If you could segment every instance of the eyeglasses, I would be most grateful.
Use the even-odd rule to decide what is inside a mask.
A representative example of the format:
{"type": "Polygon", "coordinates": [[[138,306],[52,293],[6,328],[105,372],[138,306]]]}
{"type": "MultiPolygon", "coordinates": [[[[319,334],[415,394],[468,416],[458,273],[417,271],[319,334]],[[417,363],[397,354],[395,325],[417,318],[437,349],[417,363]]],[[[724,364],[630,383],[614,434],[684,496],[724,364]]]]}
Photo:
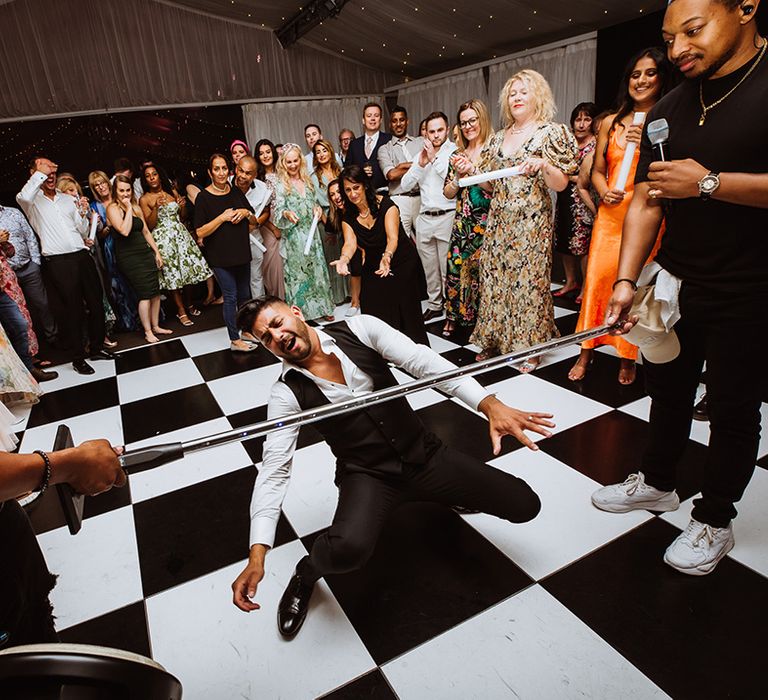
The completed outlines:
{"type": "Polygon", "coordinates": [[[473,117],[465,121],[460,121],[459,124],[460,128],[462,129],[470,127],[474,127],[478,123],[479,119],[478,117],[473,117]]]}

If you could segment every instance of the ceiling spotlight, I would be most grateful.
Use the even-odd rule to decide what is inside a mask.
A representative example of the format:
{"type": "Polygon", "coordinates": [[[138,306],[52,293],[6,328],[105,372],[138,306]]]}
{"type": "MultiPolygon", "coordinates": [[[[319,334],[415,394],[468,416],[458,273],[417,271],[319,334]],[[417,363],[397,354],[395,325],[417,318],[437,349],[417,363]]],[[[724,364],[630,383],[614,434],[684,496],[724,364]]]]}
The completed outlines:
{"type": "Polygon", "coordinates": [[[310,0],[299,12],[274,31],[275,35],[282,48],[287,49],[327,19],[337,17],[348,0],[310,0]]]}

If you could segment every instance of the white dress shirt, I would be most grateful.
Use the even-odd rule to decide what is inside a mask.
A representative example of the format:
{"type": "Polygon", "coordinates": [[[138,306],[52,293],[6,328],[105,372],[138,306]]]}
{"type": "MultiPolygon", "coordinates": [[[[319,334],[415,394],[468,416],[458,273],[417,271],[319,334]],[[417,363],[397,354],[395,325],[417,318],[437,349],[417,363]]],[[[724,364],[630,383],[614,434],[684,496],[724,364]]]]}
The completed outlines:
{"type": "MultiPolygon", "coordinates": [[[[399,140],[394,137],[380,148],[377,154],[379,165],[385,177],[391,169],[404,162],[417,162],[422,146],[422,142],[407,134],[399,140]]],[[[388,182],[390,196],[403,194],[412,191],[402,187],[402,179],[388,182]]]]}
{"type": "Polygon", "coordinates": [[[419,166],[418,157],[401,180],[401,186],[406,193],[418,185],[421,195],[421,211],[437,211],[454,210],[456,205],[456,198],[448,199],[443,195],[444,182],[448,171],[450,156],[457,150],[457,146],[453,142],[447,141],[442,144],[433,162],[428,164],[424,167],[419,166]]]}
{"type": "MultiPolygon", "coordinates": [[[[251,526],[249,544],[273,545],[281,507],[287,489],[300,427],[292,427],[267,434],[263,450],[263,459],[254,487],[250,509],[251,526]]],[[[455,365],[424,345],[416,344],[409,338],[376,317],[363,314],[346,320],[350,329],[364,344],[378,352],[383,358],[419,378],[430,376],[452,369],[455,365]]],[[[304,369],[283,360],[282,377],[290,369],[297,370],[312,380],[331,403],[338,403],[373,391],[373,380],[348,358],[332,337],[320,329],[316,328],[323,352],[336,354],[341,363],[345,384],[340,384],[317,377],[304,369]]],[[[441,389],[458,398],[474,410],[490,394],[473,378],[461,378],[441,384],[441,389]]],[[[302,410],[292,390],[284,382],[278,381],[273,386],[268,405],[268,419],[276,419],[302,410]]]]}
{"type": "Polygon", "coordinates": [[[86,248],[84,239],[90,229],[88,215],[81,217],[74,197],[57,191],[52,201],[43,193],[40,187],[47,177],[44,173],[38,171],[33,174],[15,198],[40,238],[42,256],[50,256],[75,252],[86,248]]]}

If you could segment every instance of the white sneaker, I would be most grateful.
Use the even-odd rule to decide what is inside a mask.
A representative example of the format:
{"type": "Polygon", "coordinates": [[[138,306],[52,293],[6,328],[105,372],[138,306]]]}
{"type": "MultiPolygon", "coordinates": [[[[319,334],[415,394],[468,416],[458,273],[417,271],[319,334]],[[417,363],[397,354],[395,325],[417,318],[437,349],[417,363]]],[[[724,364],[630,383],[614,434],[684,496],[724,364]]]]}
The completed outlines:
{"type": "Polygon", "coordinates": [[[345,317],[352,317],[357,315],[361,313],[361,312],[359,307],[350,306],[346,311],[345,313],[345,317]]]}
{"type": "Polygon", "coordinates": [[[602,510],[615,513],[621,513],[641,509],[646,509],[656,511],[672,511],[678,509],[680,501],[675,491],[668,492],[659,490],[645,483],[643,473],[639,472],[635,474],[630,474],[623,483],[603,487],[592,493],[591,500],[594,506],[602,510]]]}
{"type": "Polygon", "coordinates": [[[675,539],[665,552],[664,561],[671,567],[684,574],[699,576],[711,573],[717,564],[734,546],[735,542],[731,525],[724,528],[716,528],[691,519],[685,531],[675,539]]]}

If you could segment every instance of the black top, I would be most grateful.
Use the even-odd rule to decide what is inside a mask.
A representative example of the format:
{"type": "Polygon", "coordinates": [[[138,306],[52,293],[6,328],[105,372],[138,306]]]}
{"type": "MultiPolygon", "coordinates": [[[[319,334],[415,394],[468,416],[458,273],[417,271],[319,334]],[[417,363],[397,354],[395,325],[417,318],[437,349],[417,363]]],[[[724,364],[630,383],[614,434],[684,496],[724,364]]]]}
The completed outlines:
{"type": "MultiPolygon", "coordinates": [[[[768,209],[726,203],[715,199],[703,200],[698,197],[670,201],[666,214],[666,230],[656,259],[661,266],[684,281],[718,297],[745,298],[768,297],[768,209]]],[[[666,158],[671,161],[692,158],[711,172],[768,173],[768,56],[764,56],[751,75],[725,100],[708,112],[703,126],[697,126],[702,113],[699,96],[700,80],[687,80],[663,98],[649,113],[645,125],[663,116],[669,124],[670,132],[666,158]]],[[[704,103],[710,105],[734,87],[754,63],[754,59],[724,78],[705,81],[703,85],[704,103]]],[[[654,160],[651,144],[644,132],[635,183],[646,182],[649,164],[654,160]]]]}
{"type": "MultiPolygon", "coordinates": [[[[206,259],[212,267],[229,267],[249,263],[251,258],[248,220],[244,219],[237,224],[226,222],[220,225],[217,230],[204,239],[203,252],[206,259]]],[[[196,197],[194,225],[197,230],[214,219],[228,208],[253,210],[244,194],[237,187],[231,187],[229,193],[222,195],[214,195],[204,188],[196,197]]]]}
{"type": "Polygon", "coordinates": [[[365,133],[361,136],[354,139],[350,144],[344,163],[345,166],[353,164],[363,167],[368,163],[372,166],[373,174],[371,179],[374,189],[378,189],[387,186],[388,183],[385,176],[380,167],[377,156],[379,148],[391,140],[393,135],[379,131],[377,142],[370,156],[366,158],[365,151],[365,133]]]}

